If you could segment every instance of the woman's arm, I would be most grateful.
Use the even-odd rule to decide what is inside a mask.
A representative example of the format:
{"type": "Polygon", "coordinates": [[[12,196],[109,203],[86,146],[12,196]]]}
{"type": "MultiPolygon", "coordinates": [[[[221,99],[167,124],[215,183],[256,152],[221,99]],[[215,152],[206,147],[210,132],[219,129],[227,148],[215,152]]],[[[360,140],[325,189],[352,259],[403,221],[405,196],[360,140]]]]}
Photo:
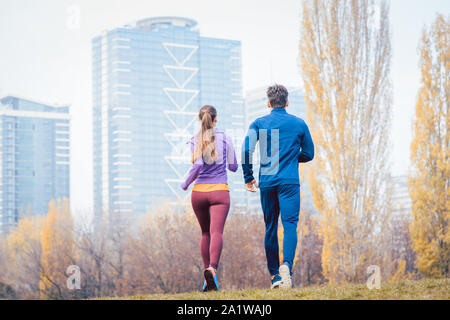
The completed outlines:
{"type": "Polygon", "coordinates": [[[227,157],[226,159],[228,167],[228,170],[233,171],[231,172],[236,172],[238,168],[238,165],[235,152],[232,141],[230,137],[226,136],[226,153],[227,157]]]}
{"type": "Polygon", "coordinates": [[[189,186],[197,177],[200,172],[201,168],[203,167],[203,163],[196,163],[198,162],[194,163],[189,172],[188,176],[185,181],[181,184],[181,188],[184,190],[187,190],[189,186]]]}
{"type": "MultiPolygon", "coordinates": [[[[183,190],[187,190],[189,186],[198,176],[204,164],[203,159],[201,156],[200,158],[195,161],[192,166],[185,181],[180,185],[183,190]]],[[[195,145],[194,138],[192,138],[191,141],[191,154],[192,152],[193,154],[195,145]]]]}

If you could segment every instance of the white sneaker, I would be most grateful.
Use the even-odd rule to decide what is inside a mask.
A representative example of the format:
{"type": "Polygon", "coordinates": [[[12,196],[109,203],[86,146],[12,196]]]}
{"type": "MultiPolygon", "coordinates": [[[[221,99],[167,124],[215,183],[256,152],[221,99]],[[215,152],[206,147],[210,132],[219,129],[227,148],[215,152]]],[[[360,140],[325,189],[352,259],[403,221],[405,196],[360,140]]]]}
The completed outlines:
{"type": "Polygon", "coordinates": [[[282,265],[281,265],[279,269],[279,273],[281,277],[282,280],[281,281],[280,288],[283,289],[288,289],[292,288],[292,282],[290,272],[288,265],[284,264],[282,265]]]}

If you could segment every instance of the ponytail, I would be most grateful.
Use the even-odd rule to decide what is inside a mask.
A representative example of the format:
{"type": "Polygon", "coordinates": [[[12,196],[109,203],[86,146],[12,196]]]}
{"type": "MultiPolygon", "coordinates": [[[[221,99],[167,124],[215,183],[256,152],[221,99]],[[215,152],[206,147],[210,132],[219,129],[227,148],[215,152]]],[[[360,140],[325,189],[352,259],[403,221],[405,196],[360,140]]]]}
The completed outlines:
{"type": "Polygon", "coordinates": [[[193,164],[198,158],[202,157],[204,161],[208,164],[212,164],[216,159],[215,141],[214,122],[217,116],[217,112],[215,108],[208,105],[204,105],[200,110],[199,114],[199,118],[201,121],[201,128],[197,135],[197,141],[195,145],[194,152],[192,158],[193,164]]]}

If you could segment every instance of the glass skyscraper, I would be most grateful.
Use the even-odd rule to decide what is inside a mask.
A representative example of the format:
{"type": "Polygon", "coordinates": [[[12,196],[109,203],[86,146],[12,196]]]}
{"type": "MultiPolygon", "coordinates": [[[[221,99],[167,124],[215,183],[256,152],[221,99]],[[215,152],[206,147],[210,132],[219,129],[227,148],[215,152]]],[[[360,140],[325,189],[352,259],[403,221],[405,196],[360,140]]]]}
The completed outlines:
{"type": "Polygon", "coordinates": [[[397,217],[410,219],[412,216],[411,208],[412,206],[412,201],[409,193],[408,186],[408,179],[407,175],[403,174],[401,175],[391,176],[391,184],[393,187],[391,197],[392,195],[392,199],[393,207],[391,213],[394,219],[398,218],[397,217]]]}
{"type": "Polygon", "coordinates": [[[15,226],[22,214],[47,214],[49,200],[61,198],[70,198],[69,172],[70,158],[70,129],[69,106],[53,106],[38,102],[11,96],[0,98],[0,234],[5,234],[15,226]]]}
{"type": "MultiPolygon", "coordinates": [[[[241,45],[239,41],[204,37],[200,35],[196,22],[190,19],[178,17],[158,17],[141,20],[135,23],[107,31],[92,40],[94,171],[94,214],[97,218],[104,214],[125,215],[144,213],[160,203],[180,204],[187,202],[190,193],[181,190],[180,185],[191,166],[191,152],[187,143],[199,128],[198,113],[201,106],[207,104],[215,106],[218,111],[218,127],[224,130],[231,136],[238,152],[243,137],[245,124],[241,74],[241,45]]],[[[243,184],[242,173],[229,174],[229,183],[234,206],[240,210],[246,210],[247,200],[243,184]]]]}
{"type": "MultiPolygon", "coordinates": [[[[245,101],[245,105],[246,113],[245,111],[246,123],[247,127],[256,119],[265,115],[269,113],[270,111],[267,106],[267,100],[268,102],[266,91],[269,86],[265,86],[250,90],[246,92],[245,101]]],[[[286,108],[287,112],[304,119],[306,115],[306,105],[303,90],[297,87],[287,87],[288,92],[289,106],[286,108]]]]}
{"type": "MultiPolygon", "coordinates": [[[[268,87],[261,87],[250,90],[247,92],[245,98],[246,128],[248,128],[253,121],[269,113],[270,111],[267,105],[267,100],[268,102],[266,91],[268,87]]],[[[305,119],[306,113],[306,105],[304,97],[304,93],[302,89],[298,87],[287,87],[288,93],[289,105],[286,110],[287,112],[303,119],[305,119]]],[[[259,191],[258,192],[249,194],[248,197],[248,210],[252,212],[256,212],[261,210],[260,198],[259,191]]],[[[309,207],[313,209],[313,204],[307,185],[305,181],[301,181],[301,185],[302,201],[301,208],[309,207]]],[[[259,149],[255,152],[253,161],[254,165],[254,172],[258,174],[259,168],[257,157],[259,157],[259,149]]]]}

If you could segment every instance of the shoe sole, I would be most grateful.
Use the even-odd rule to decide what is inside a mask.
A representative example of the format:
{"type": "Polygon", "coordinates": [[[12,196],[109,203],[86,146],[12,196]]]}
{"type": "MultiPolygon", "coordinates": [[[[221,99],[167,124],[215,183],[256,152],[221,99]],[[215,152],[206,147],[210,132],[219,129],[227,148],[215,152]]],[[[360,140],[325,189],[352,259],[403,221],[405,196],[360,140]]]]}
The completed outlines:
{"type": "Polygon", "coordinates": [[[278,289],[280,287],[281,281],[282,280],[278,281],[275,283],[271,285],[271,289],[278,289]]]}
{"type": "Polygon", "coordinates": [[[292,284],[291,279],[289,268],[288,266],[283,264],[279,269],[279,273],[282,280],[281,281],[280,288],[283,289],[288,289],[292,288],[292,284]]]}
{"type": "Polygon", "coordinates": [[[217,287],[214,280],[214,277],[211,271],[209,270],[205,270],[204,272],[204,276],[207,283],[206,286],[206,291],[218,291],[217,287]]]}

